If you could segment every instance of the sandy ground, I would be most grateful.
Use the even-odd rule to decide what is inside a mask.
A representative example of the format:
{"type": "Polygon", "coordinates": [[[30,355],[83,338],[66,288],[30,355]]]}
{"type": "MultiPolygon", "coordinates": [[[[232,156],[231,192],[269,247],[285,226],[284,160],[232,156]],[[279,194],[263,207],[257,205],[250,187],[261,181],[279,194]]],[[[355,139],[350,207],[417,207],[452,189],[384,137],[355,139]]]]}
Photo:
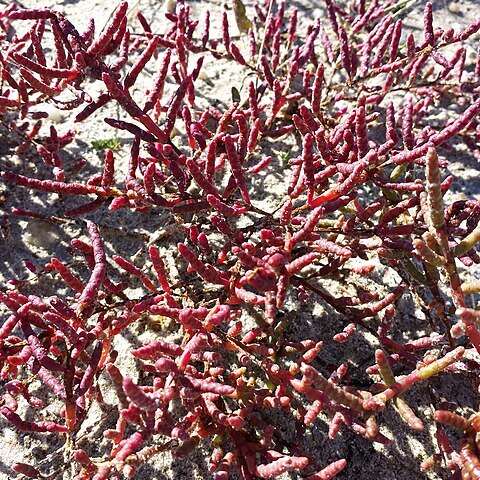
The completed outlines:
{"type": "MultiPolygon", "coordinates": [[[[419,470],[420,462],[436,451],[432,428],[416,433],[406,428],[394,411],[389,409],[380,418],[381,432],[393,441],[387,446],[374,444],[344,429],[333,442],[327,438],[328,422],[322,415],[308,432],[308,452],[323,466],[340,458],[347,458],[348,466],[338,478],[365,480],[369,479],[396,480],[437,479],[446,478],[445,473],[434,471],[423,475],[419,470]]],[[[72,261],[66,250],[72,238],[84,238],[85,231],[81,222],[74,220],[49,222],[11,217],[8,236],[0,236],[0,283],[14,277],[25,279],[29,277],[22,263],[27,259],[39,267],[55,254],[60,260],[72,261]]],[[[366,335],[358,336],[345,347],[340,348],[331,341],[331,332],[341,331],[346,321],[320,304],[298,306],[291,302],[286,305],[286,314],[296,319],[290,333],[296,339],[315,338],[326,340],[322,357],[337,365],[348,358],[352,365],[351,376],[360,380],[376,341],[366,335]]],[[[162,215],[140,215],[122,210],[112,215],[93,214],[89,217],[100,225],[109,254],[118,253],[132,259],[144,243],[150,241],[166,228],[164,254],[174,252],[167,246],[176,244],[177,227],[174,223],[166,225],[167,217],[162,215]]],[[[10,471],[11,464],[21,461],[38,465],[55,479],[70,478],[71,471],[63,456],[61,440],[52,444],[49,436],[18,434],[0,417],[0,479],[16,478],[10,471]]],[[[174,459],[168,453],[156,456],[149,465],[139,470],[134,478],[164,480],[171,479],[212,478],[206,469],[209,450],[201,446],[184,459],[174,459]]],[[[232,84],[242,93],[245,80],[231,63],[214,60],[205,62],[199,90],[204,97],[199,101],[216,103],[230,100],[232,84]]],[[[75,126],[78,132],[77,142],[67,149],[72,160],[82,155],[94,165],[102,161],[91,145],[92,140],[108,139],[114,135],[123,143],[117,157],[125,159],[127,155],[129,138],[111,130],[101,119],[107,114],[116,115],[115,107],[107,106],[111,110],[91,117],[88,122],[75,126]]],[[[7,199],[0,209],[9,212],[10,208],[33,208],[49,215],[60,216],[64,209],[73,205],[71,200],[49,195],[36,194],[33,206],[30,191],[0,184],[0,193],[7,199]]],[[[100,0],[56,0],[47,4],[55,4],[80,30],[92,13],[99,28],[106,24],[114,3],[100,0]]],[[[450,158],[449,170],[459,177],[452,190],[452,196],[480,198],[480,180],[477,161],[460,150],[450,158]]],[[[146,322],[131,329],[118,339],[116,346],[123,370],[133,369],[134,363],[127,352],[153,336],[160,335],[175,339],[177,335],[171,325],[154,325],[146,322]]],[[[112,427],[110,410],[97,408],[91,412],[77,439],[77,445],[87,450],[92,457],[101,456],[108,445],[102,437],[102,431],[112,427]]],[[[450,1],[434,1],[434,18],[455,28],[473,21],[480,13],[476,0],[450,1]]],[[[152,24],[153,31],[162,31],[165,27],[161,14],[172,2],[140,0],[131,4],[131,18],[139,9],[152,24]]],[[[478,398],[472,398],[453,377],[443,377],[441,385],[433,381],[433,387],[460,406],[476,405],[478,398]]],[[[202,19],[206,8],[212,11],[213,36],[220,35],[220,15],[224,2],[212,0],[190,1],[194,15],[202,19]]],[[[283,177],[272,172],[267,176],[260,177],[258,187],[266,199],[276,195],[278,199],[287,187],[282,182],[283,177]]],[[[421,417],[431,418],[433,412],[426,387],[420,386],[409,393],[409,401],[421,417]]],[[[406,328],[420,333],[427,328],[425,319],[414,310],[409,300],[404,300],[400,307],[406,319],[406,328]]],[[[317,1],[296,0],[286,4],[299,8],[303,19],[325,14],[317,1]]],[[[417,1],[404,20],[408,28],[420,35],[424,1],[417,1]]],[[[25,167],[25,159],[10,155],[8,143],[0,146],[0,166],[25,167]]],[[[275,420],[281,434],[288,439],[294,430],[291,418],[279,414],[275,420]]],[[[49,295],[56,286],[46,275],[33,282],[36,290],[49,295]]],[[[52,119],[63,129],[71,128],[71,114],[52,110],[52,119]]],[[[379,271],[379,283],[394,285],[400,280],[390,272],[379,271]]],[[[272,150],[279,158],[284,148],[299,148],[279,143],[272,145],[272,150]]],[[[48,5],[40,0],[24,0],[21,4],[26,7],[48,5]]],[[[60,406],[52,402],[47,409],[53,418],[60,406]]],[[[150,66],[143,81],[148,83],[154,70],[150,66]]],[[[106,393],[105,402],[115,405],[115,397],[106,393]]],[[[173,260],[168,264],[173,276],[177,267],[173,260]]],[[[280,478],[302,478],[296,474],[285,474],[280,478]]],[[[100,385],[107,392],[106,380],[101,378],[100,385]]],[[[41,398],[42,390],[35,392],[41,398]]]]}

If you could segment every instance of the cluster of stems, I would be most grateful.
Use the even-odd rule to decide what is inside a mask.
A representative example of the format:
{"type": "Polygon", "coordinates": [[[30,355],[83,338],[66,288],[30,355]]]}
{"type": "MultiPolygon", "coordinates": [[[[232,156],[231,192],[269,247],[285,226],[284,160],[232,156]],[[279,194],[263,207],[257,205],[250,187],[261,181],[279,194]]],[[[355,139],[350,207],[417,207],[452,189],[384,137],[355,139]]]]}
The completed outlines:
{"type": "MultiPolygon", "coordinates": [[[[469,198],[446,203],[445,194],[457,185],[446,172],[448,153],[460,140],[478,156],[480,60],[468,65],[471,37],[480,30],[480,19],[458,31],[433,25],[432,3],[425,4],[423,38],[403,35],[402,14],[406,2],[324,0],[327,16],[310,23],[284,1],[263,0],[251,7],[235,0],[232,17],[225,11],[221,18],[193,19],[187,2],[178,1],[175,13],[165,13],[166,30],[160,34],[142,13],[136,13],[141,30],[131,27],[128,2],[119,3],[103,30],[92,20],[82,33],[61,13],[51,8],[22,9],[13,3],[0,11],[0,115],[4,129],[18,142],[11,154],[43,162],[35,174],[30,163],[3,160],[0,175],[10,192],[28,191],[52,199],[57,215],[15,203],[2,224],[30,219],[81,226],[87,237],[71,241],[72,262],[60,250],[46,263],[27,261],[28,277],[14,278],[0,287],[0,303],[7,313],[0,324],[0,413],[15,430],[63,437],[76,480],[134,478],[139,467],[166,451],[181,459],[200,445],[209,453],[208,469],[216,480],[227,479],[235,468],[243,479],[272,478],[296,470],[310,480],[330,479],[350,467],[341,455],[331,463],[311,452],[305,430],[314,424],[325,426],[332,441],[343,427],[373,442],[386,444],[394,440],[382,432],[380,411],[395,408],[407,430],[423,430],[427,421],[409,402],[409,391],[421,384],[435,398],[445,375],[454,374],[469,387],[466,374],[479,374],[480,318],[475,296],[480,290],[473,271],[480,260],[476,247],[480,239],[480,201],[469,198]],[[131,139],[123,171],[118,152],[107,149],[97,165],[67,161],[75,131],[60,132],[42,108],[48,103],[73,115],[75,122],[100,121],[131,139]],[[121,245],[109,245],[118,254],[107,254],[104,232],[113,211],[122,209],[129,215],[148,216],[158,234],[140,245],[136,257],[122,256],[121,245]],[[202,94],[206,66],[212,60],[241,69],[247,81],[221,103],[202,94]],[[85,439],[84,428],[94,404],[105,409],[105,384],[116,393],[110,427],[102,429],[102,454],[89,455],[99,438],[85,439]],[[126,352],[119,350],[121,336],[138,332],[145,318],[175,325],[176,338],[157,335],[126,352]],[[295,326],[314,302],[323,308],[321,336],[305,339],[295,326]],[[366,334],[375,339],[366,371],[352,374],[354,341],[366,334]],[[32,378],[42,383],[45,396],[62,403],[55,421],[45,419],[45,402],[32,393],[32,378]],[[286,440],[278,427],[279,414],[295,420],[295,441],[286,440]],[[36,294],[35,283],[47,275],[63,294],[36,294]],[[406,327],[402,304],[413,302],[418,323],[406,327]],[[275,176],[277,191],[264,203],[263,184],[275,176]],[[344,362],[327,368],[328,352],[336,348],[344,362]],[[430,120],[437,113],[447,114],[450,121],[433,129],[430,120]],[[166,219],[181,226],[174,235],[162,235],[166,219]],[[461,110],[442,111],[447,94],[461,110]],[[210,21],[221,25],[221,38],[212,38],[210,21]],[[123,355],[136,362],[136,371],[126,370],[123,355]],[[32,408],[31,420],[25,419],[25,403],[32,408]],[[58,197],[75,203],[67,209],[58,197]],[[101,93],[92,97],[92,81],[101,93]],[[232,35],[234,22],[241,38],[232,35]]],[[[461,428],[467,435],[457,454],[444,435],[437,435],[440,454],[431,458],[456,478],[480,478],[476,417],[466,420],[449,411],[437,411],[434,420],[461,428]]],[[[12,469],[30,478],[45,478],[41,466],[17,462],[12,469]]]]}

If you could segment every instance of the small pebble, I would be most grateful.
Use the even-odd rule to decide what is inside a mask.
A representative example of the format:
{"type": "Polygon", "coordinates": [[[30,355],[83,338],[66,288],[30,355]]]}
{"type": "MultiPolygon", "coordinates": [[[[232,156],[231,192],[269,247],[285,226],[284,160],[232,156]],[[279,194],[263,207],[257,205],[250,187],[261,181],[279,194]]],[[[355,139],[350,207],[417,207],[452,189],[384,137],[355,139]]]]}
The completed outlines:
{"type": "Polygon", "coordinates": [[[165,8],[168,13],[175,13],[176,9],[176,4],[177,4],[176,0],[166,0],[165,4],[165,8]]]}
{"type": "Polygon", "coordinates": [[[27,226],[24,231],[25,239],[26,242],[33,246],[47,250],[50,250],[58,241],[60,233],[58,227],[50,224],[48,222],[37,219],[29,219],[27,226]]]}
{"type": "Polygon", "coordinates": [[[456,14],[458,14],[460,11],[460,7],[458,3],[451,2],[453,3],[449,3],[447,9],[448,7],[449,12],[456,14]]]}
{"type": "Polygon", "coordinates": [[[198,76],[199,79],[203,81],[208,81],[209,79],[209,77],[205,70],[201,70],[198,76]]]}
{"type": "Polygon", "coordinates": [[[66,115],[64,111],[58,109],[52,105],[47,103],[43,106],[42,105],[42,110],[48,114],[48,119],[54,122],[59,123],[64,121],[66,117],[66,115]]]}

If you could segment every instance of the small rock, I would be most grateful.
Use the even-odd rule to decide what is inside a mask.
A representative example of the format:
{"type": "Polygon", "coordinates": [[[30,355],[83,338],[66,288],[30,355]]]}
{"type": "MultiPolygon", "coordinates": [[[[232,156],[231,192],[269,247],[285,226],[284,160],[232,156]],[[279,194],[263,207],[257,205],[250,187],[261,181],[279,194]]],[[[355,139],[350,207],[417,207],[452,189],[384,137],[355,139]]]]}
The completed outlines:
{"type": "Polygon", "coordinates": [[[176,9],[176,4],[177,4],[176,0],[166,0],[165,4],[165,8],[168,13],[175,13],[176,9]]]}
{"type": "Polygon", "coordinates": [[[42,110],[46,112],[48,115],[48,119],[54,122],[55,122],[59,123],[64,121],[66,117],[66,115],[64,111],[58,109],[54,106],[50,104],[46,103],[45,105],[42,105],[42,110]]]}
{"type": "Polygon", "coordinates": [[[201,70],[199,73],[198,78],[203,81],[208,81],[209,79],[209,77],[205,70],[201,70]]]}
{"type": "Polygon", "coordinates": [[[25,241],[31,245],[42,249],[49,250],[57,243],[60,235],[58,228],[48,222],[37,219],[30,219],[25,230],[25,241]]]}
{"type": "Polygon", "coordinates": [[[452,2],[450,4],[449,2],[447,9],[448,7],[449,12],[456,14],[460,13],[460,7],[458,3],[452,2]]]}

